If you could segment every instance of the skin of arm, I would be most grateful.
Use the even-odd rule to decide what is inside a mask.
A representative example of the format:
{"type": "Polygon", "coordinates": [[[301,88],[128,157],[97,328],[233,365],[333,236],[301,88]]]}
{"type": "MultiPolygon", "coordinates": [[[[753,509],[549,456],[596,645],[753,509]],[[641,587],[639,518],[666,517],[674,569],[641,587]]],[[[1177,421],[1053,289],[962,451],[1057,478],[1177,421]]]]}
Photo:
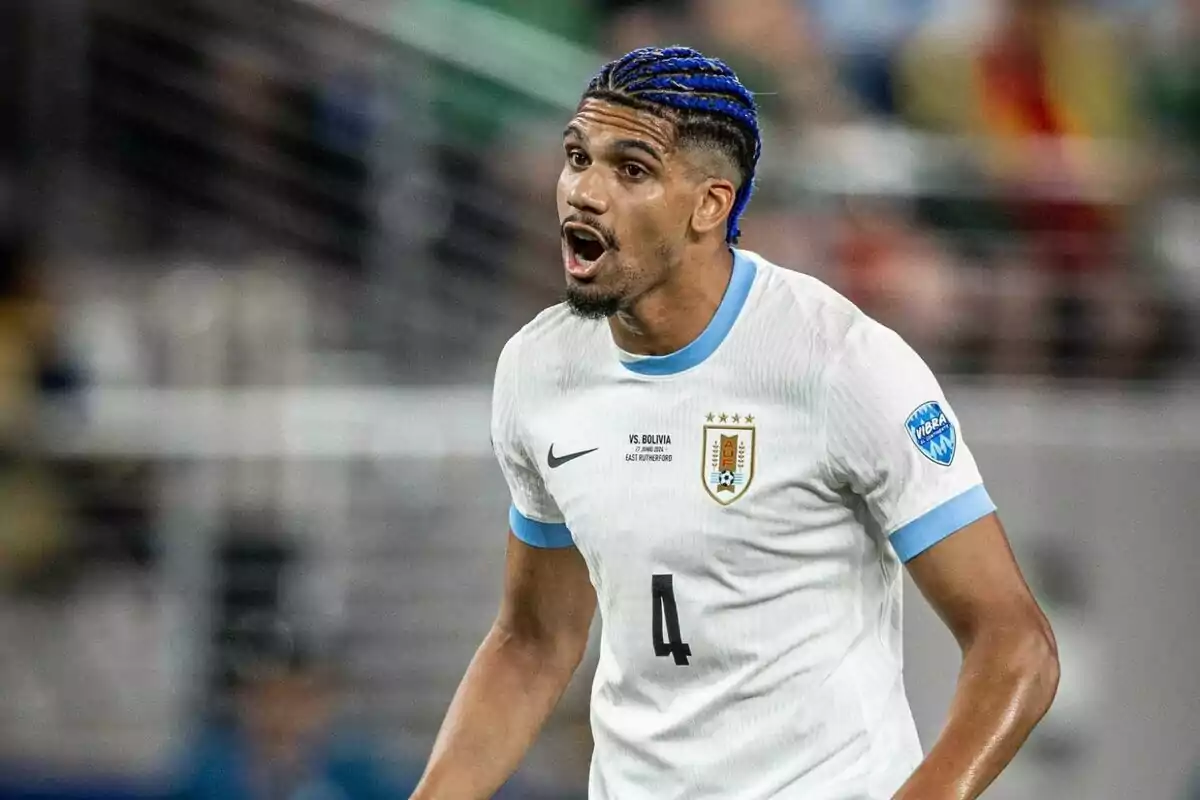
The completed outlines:
{"type": "Polygon", "coordinates": [[[997,515],[991,513],[945,539],[909,561],[907,567],[915,584],[954,636],[962,652],[962,665],[946,724],[924,761],[895,796],[893,800],[972,800],[979,797],[1009,763],[1053,702],[1059,679],[1057,647],[1050,625],[1024,580],[997,515]]]}
{"type": "Polygon", "coordinates": [[[473,658],[451,704],[434,745],[430,761],[411,800],[484,800],[491,797],[515,771],[560,698],[584,655],[597,602],[585,562],[576,548],[542,549],[525,544],[509,532],[503,599],[496,619],[473,658]]]}

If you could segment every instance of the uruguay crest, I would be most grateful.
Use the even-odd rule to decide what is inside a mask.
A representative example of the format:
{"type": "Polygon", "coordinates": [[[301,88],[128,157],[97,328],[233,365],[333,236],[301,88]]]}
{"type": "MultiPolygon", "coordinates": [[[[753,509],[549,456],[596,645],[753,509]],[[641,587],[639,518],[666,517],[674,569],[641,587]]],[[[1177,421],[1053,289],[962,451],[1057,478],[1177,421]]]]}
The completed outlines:
{"type": "Polygon", "coordinates": [[[712,499],[722,505],[729,505],[743,495],[749,487],[754,474],[756,434],[753,415],[727,414],[707,414],[707,423],[703,429],[704,439],[702,451],[701,475],[706,490],[712,499]]]}
{"type": "Polygon", "coordinates": [[[955,427],[938,402],[932,401],[923,404],[913,411],[905,422],[910,438],[922,453],[933,462],[943,466],[949,466],[954,459],[957,441],[957,437],[955,427]]]}

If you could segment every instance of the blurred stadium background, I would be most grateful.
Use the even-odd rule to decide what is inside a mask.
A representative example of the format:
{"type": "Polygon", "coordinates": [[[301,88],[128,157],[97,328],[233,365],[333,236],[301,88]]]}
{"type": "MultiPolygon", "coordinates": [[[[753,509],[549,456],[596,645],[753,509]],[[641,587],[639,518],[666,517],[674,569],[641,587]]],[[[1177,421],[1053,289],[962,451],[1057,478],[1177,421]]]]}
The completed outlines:
{"type": "MultiPolygon", "coordinates": [[[[769,129],[760,185],[745,225],[744,246],[830,282],[907,337],[944,376],[1023,563],[1056,624],[1065,669],[1053,713],[989,798],[1103,800],[1200,798],[1200,608],[1198,314],[1200,306],[1200,2],[1179,0],[4,0],[0,8],[0,797],[405,797],[463,669],[494,613],[500,582],[507,496],[487,443],[490,371],[505,337],[556,297],[560,281],[553,204],[561,127],[588,76],[606,57],[642,44],[688,42],[726,58],[760,96],[769,129]],[[214,757],[206,734],[248,703],[293,714],[318,693],[336,708],[335,730],[350,730],[361,781],[259,793],[212,789],[221,758],[258,757],[238,739],[214,757]],[[235,690],[247,664],[275,663],[250,629],[263,625],[331,671],[254,700],[235,690]]],[[[576,683],[508,794],[513,797],[583,798],[589,752],[586,673],[576,683]]],[[[908,604],[907,679],[923,737],[935,736],[958,668],[953,644],[917,597],[908,604]]]]}

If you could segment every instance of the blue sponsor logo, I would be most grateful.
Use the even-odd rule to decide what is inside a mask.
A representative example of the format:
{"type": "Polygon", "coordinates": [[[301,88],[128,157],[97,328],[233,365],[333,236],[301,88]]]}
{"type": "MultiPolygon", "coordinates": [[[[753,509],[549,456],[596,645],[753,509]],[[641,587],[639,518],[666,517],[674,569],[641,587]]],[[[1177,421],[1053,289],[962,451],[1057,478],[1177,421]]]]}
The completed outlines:
{"type": "Polygon", "coordinates": [[[923,404],[911,413],[905,424],[910,437],[922,453],[933,462],[943,466],[949,466],[953,461],[956,449],[957,439],[956,432],[953,424],[938,402],[932,401],[923,404]]]}

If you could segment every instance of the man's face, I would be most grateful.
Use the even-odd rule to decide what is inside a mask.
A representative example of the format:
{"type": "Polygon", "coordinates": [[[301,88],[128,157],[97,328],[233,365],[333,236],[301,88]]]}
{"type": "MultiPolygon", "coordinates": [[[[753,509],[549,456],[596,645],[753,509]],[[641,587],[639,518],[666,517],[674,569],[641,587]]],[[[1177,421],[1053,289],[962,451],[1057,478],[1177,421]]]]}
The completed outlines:
{"type": "Polygon", "coordinates": [[[557,187],[557,206],[561,229],[568,306],[583,317],[602,318],[629,308],[636,299],[667,280],[689,235],[689,225],[696,198],[697,184],[685,158],[676,145],[674,124],[651,114],[600,100],[585,100],[564,133],[565,162],[557,187]]]}

